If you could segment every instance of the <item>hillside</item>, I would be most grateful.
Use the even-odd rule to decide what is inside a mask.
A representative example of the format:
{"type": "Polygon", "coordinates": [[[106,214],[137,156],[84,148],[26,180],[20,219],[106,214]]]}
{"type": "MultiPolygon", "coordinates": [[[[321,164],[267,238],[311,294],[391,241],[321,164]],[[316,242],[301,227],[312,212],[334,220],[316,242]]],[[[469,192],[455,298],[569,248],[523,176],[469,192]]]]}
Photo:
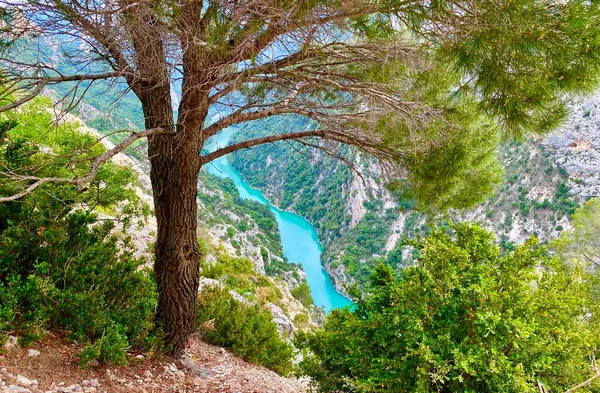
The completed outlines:
{"type": "MultiPolygon", "coordinates": [[[[513,243],[520,243],[533,234],[546,241],[553,238],[570,226],[568,218],[582,201],[599,194],[600,180],[597,169],[600,165],[600,116],[599,109],[600,95],[584,100],[574,101],[569,119],[561,129],[541,140],[505,143],[498,154],[505,170],[504,180],[489,199],[472,211],[452,212],[447,216],[427,216],[416,210],[414,200],[390,193],[380,182],[377,166],[345,148],[335,150],[354,163],[360,174],[331,157],[294,143],[262,146],[234,153],[232,163],[253,186],[263,190],[273,203],[304,216],[315,226],[324,245],[323,259],[326,269],[334,276],[338,289],[342,290],[342,282],[364,282],[376,262],[382,258],[392,265],[410,264],[412,260],[411,248],[395,249],[400,239],[427,233],[431,222],[441,223],[448,218],[475,221],[494,231],[505,248],[511,248],[513,243]]],[[[284,120],[256,123],[245,126],[244,135],[260,135],[266,129],[284,126],[288,128],[300,121],[291,117],[284,120]]]]}
{"type": "Polygon", "coordinates": [[[200,393],[229,392],[252,393],[256,392],[289,393],[299,393],[308,391],[304,383],[296,379],[282,377],[270,370],[250,364],[222,348],[204,343],[197,337],[193,337],[187,349],[188,355],[195,360],[198,368],[195,375],[179,363],[166,357],[149,358],[133,353],[129,354],[131,365],[124,367],[103,365],[85,370],[79,367],[76,355],[81,347],[58,336],[50,336],[28,348],[11,347],[0,355],[0,393],[84,393],[179,392],[200,393]]]}

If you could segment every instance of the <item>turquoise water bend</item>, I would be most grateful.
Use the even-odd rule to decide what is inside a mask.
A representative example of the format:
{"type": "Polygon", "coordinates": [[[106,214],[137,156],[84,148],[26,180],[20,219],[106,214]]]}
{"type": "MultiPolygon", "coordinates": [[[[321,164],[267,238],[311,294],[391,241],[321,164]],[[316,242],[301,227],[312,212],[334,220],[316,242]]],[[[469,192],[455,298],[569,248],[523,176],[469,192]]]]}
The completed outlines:
{"type": "MultiPolygon", "coordinates": [[[[268,206],[275,216],[279,228],[283,252],[288,261],[302,264],[314,302],[318,306],[322,307],[327,311],[352,305],[351,301],[336,291],[329,276],[322,266],[320,257],[322,252],[322,248],[314,228],[307,220],[295,214],[277,209],[264,197],[261,191],[253,188],[244,180],[239,172],[231,166],[227,157],[221,157],[206,166],[210,173],[223,178],[229,178],[235,183],[241,198],[253,200],[268,206]]],[[[229,140],[226,129],[208,141],[206,146],[210,152],[217,148],[226,146],[229,140]]]]}

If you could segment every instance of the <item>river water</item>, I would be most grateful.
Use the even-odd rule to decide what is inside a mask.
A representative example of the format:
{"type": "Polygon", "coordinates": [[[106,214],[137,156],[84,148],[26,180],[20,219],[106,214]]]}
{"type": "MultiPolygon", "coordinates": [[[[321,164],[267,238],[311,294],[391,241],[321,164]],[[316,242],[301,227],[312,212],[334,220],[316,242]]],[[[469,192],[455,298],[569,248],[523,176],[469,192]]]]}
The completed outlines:
{"type": "MultiPolygon", "coordinates": [[[[302,264],[314,302],[318,306],[323,307],[326,311],[351,305],[350,300],[336,291],[329,276],[322,266],[321,259],[322,247],[318,240],[317,234],[313,226],[305,219],[295,214],[277,209],[264,197],[261,191],[253,188],[245,181],[237,170],[230,165],[229,161],[226,156],[218,159],[207,165],[208,171],[217,176],[231,179],[235,184],[242,198],[256,201],[268,206],[275,216],[279,228],[283,252],[288,261],[302,264]]],[[[217,148],[226,146],[230,137],[226,130],[211,138],[205,145],[210,152],[217,148]]]]}

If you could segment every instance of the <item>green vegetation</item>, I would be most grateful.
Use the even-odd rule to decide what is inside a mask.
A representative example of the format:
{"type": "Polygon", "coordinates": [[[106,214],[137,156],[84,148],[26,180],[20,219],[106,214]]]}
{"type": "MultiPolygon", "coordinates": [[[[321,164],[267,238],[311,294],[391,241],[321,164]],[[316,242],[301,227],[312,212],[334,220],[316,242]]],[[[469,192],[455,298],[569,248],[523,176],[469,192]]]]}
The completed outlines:
{"type": "MultiPolygon", "coordinates": [[[[283,295],[271,279],[256,273],[252,262],[246,258],[231,257],[220,250],[211,250],[210,252],[217,255],[217,261],[213,264],[202,262],[202,275],[208,278],[219,280],[219,286],[203,288],[199,297],[197,321],[204,338],[211,343],[229,348],[236,354],[254,363],[265,366],[281,374],[289,374],[292,369],[293,346],[280,337],[270,311],[265,307],[265,303],[269,302],[285,308],[281,301],[283,295]],[[233,298],[229,291],[234,291],[243,297],[244,301],[233,298]],[[215,328],[202,329],[206,323],[215,328]]],[[[309,319],[307,314],[305,324],[309,319]]]]}
{"type": "MultiPolygon", "coordinates": [[[[571,222],[574,229],[561,232],[559,237],[551,242],[551,248],[557,252],[566,262],[575,263],[583,263],[592,266],[595,270],[600,263],[600,198],[595,198],[586,202],[584,206],[576,211],[573,216],[571,222]]],[[[557,232],[560,229],[556,228],[557,232]]]]}
{"type": "MultiPolygon", "coordinates": [[[[339,263],[343,264],[352,278],[361,286],[367,283],[369,277],[372,273],[375,266],[382,260],[385,253],[385,245],[389,235],[389,228],[386,223],[390,222],[392,218],[388,217],[381,218],[378,214],[382,207],[382,203],[378,201],[364,203],[366,212],[362,220],[355,226],[346,232],[340,242],[346,245],[341,256],[337,259],[334,254],[335,250],[327,248],[322,255],[325,261],[332,260],[332,265],[335,269],[339,263]]],[[[388,213],[393,216],[393,211],[388,213]]]]}
{"type": "MultiPolygon", "coordinates": [[[[110,220],[98,221],[98,210],[112,212],[125,227],[147,212],[133,189],[136,179],[132,171],[106,163],[85,192],[80,192],[72,185],[43,185],[27,196],[17,201],[0,204],[0,333],[17,332],[29,343],[52,330],[62,330],[82,343],[97,341],[85,350],[82,359],[84,363],[92,358],[125,363],[125,349],[131,345],[143,346],[150,338],[156,304],[155,285],[144,266],[145,260],[134,256],[128,237],[114,235],[114,223],[110,220]]],[[[93,137],[82,134],[71,124],[54,125],[48,110],[48,103],[42,100],[24,107],[18,114],[11,113],[2,117],[0,137],[0,166],[9,170],[19,168],[37,176],[68,176],[89,170],[89,165],[84,159],[73,163],[69,159],[72,152],[89,148],[95,141],[93,137]]],[[[9,195],[15,191],[10,180],[2,178],[0,182],[0,194],[9,195]]],[[[97,144],[89,153],[96,154],[103,150],[97,144]]]]}
{"type": "Polygon", "coordinates": [[[301,302],[306,308],[310,308],[314,303],[311,293],[310,289],[305,278],[298,286],[291,291],[294,298],[301,302]]]}
{"type": "Polygon", "coordinates": [[[236,232],[244,233],[255,246],[264,248],[269,251],[264,253],[265,265],[273,262],[270,272],[274,273],[280,270],[290,270],[293,266],[289,266],[285,263],[279,263],[268,258],[269,253],[283,259],[283,252],[281,247],[278,227],[273,214],[268,207],[258,202],[240,198],[238,190],[230,179],[221,178],[202,171],[200,179],[202,186],[197,196],[200,202],[199,211],[199,216],[207,225],[212,226],[219,224],[228,225],[226,233],[229,238],[233,238],[236,232]],[[251,229],[255,229],[259,232],[254,235],[249,233],[251,229]],[[232,216],[241,217],[238,222],[232,216]]]}
{"type": "Polygon", "coordinates": [[[206,329],[202,337],[210,342],[223,347],[231,348],[234,353],[256,364],[263,365],[283,375],[289,374],[292,370],[292,360],[294,353],[293,346],[281,338],[272,319],[271,313],[259,305],[248,305],[235,300],[226,289],[216,288],[206,288],[200,293],[198,304],[198,320],[199,327],[211,320],[210,324],[214,324],[215,329],[206,329]]]}
{"type": "MultiPolygon", "coordinates": [[[[354,293],[358,299],[356,308],[332,311],[322,330],[298,336],[297,344],[305,350],[301,369],[318,384],[319,391],[378,392],[526,392],[533,393],[541,391],[562,392],[591,377],[590,360],[599,344],[597,294],[591,278],[580,265],[567,266],[557,259],[549,257],[534,237],[510,253],[502,254],[491,234],[475,225],[457,224],[448,231],[436,230],[427,238],[414,244],[420,251],[418,265],[403,270],[400,280],[389,267],[378,264],[365,294],[354,293]]],[[[582,392],[597,392],[598,383],[580,388],[582,392]]]]}
{"type": "Polygon", "coordinates": [[[212,279],[218,279],[229,288],[248,298],[251,301],[257,300],[275,303],[282,297],[281,293],[271,281],[266,276],[255,273],[254,264],[249,259],[242,257],[233,257],[220,250],[214,250],[210,252],[217,255],[217,261],[213,264],[203,262],[201,266],[203,276],[212,279]]]}

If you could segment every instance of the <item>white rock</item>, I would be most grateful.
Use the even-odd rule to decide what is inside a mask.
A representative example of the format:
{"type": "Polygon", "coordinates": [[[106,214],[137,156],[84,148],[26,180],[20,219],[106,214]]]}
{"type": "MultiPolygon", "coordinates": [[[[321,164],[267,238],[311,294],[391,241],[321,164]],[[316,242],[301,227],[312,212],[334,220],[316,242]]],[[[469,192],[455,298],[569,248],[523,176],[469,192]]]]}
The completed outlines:
{"type": "Polygon", "coordinates": [[[140,354],[140,355],[135,356],[135,360],[136,359],[140,361],[144,361],[145,360],[145,356],[140,354]]]}
{"type": "Polygon", "coordinates": [[[4,345],[4,347],[7,351],[10,350],[15,349],[18,345],[18,338],[14,336],[8,336],[8,337],[4,345]]]}
{"type": "Polygon", "coordinates": [[[79,392],[82,390],[80,385],[78,384],[74,384],[66,387],[62,387],[55,389],[59,392],[64,393],[72,393],[79,392]]]}
{"type": "Polygon", "coordinates": [[[4,393],[30,393],[32,392],[28,389],[24,388],[20,386],[13,385],[9,385],[11,386],[4,387],[1,392],[4,393]]]}
{"type": "Polygon", "coordinates": [[[96,388],[98,388],[100,385],[99,381],[96,379],[91,379],[90,382],[90,386],[96,388]]]}
{"type": "Polygon", "coordinates": [[[99,366],[99,364],[98,360],[94,359],[93,359],[89,361],[88,361],[87,365],[90,367],[95,368],[99,366]]]}
{"type": "Polygon", "coordinates": [[[36,358],[40,356],[40,351],[33,349],[29,349],[28,352],[28,357],[36,358]]]}
{"type": "Polygon", "coordinates": [[[274,321],[280,333],[286,334],[290,334],[294,332],[295,327],[292,321],[288,318],[280,307],[276,305],[271,303],[267,303],[267,306],[271,312],[274,321]]]}
{"type": "Polygon", "coordinates": [[[33,381],[32,381],[26,377],[25,377],[21,375],[17,375],[16,379],[16,383],[21,386],[27,387],[33,385],[33,381]]]}

